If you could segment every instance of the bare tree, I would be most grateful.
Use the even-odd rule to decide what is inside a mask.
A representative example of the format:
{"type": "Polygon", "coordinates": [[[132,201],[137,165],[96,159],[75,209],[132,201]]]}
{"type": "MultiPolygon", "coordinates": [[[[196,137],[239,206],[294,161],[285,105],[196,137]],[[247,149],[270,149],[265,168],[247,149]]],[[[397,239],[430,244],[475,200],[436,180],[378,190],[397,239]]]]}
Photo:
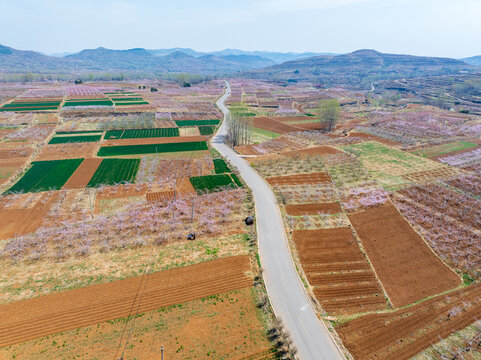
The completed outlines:
{"type": "Polygon", "coordinates": [[[226,139],[229,144],[234,147],[240,145],[244,145],[250,143],[252,130],[252,122],[251,117],[243,115],[239,113],[234,112],[227,115],[226,119],[227,123],[227,134],[226,139]]]}
{"type": "Polygon", "coordinates": [[[335,99],[328,99],[319,101],[319,107],[320,119],[321,123],[326,123],[328,132],[331,132],[338,120],[340,111],[340,106],[339,102],[335,99]]]}

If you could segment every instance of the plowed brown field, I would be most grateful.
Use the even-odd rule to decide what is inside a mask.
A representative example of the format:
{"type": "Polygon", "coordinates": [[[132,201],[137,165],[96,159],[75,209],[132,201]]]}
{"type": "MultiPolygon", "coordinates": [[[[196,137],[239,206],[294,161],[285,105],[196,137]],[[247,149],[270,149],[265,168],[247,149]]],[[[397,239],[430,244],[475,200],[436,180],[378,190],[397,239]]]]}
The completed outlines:
{"type": "Polygon", "coordinates": [[[80,166],[76,170],[65,184],[64,183],[63,189],[81,189],[86,187],[97,169],[102,161],[102,159],[98,158],[87,158],[89,159],[84,159],[80,166]]]}
{"type": "Polygon", "coordinates": [[[271,185],[275,186],[278,185],[299,185],[316,184],[331,183],[331,178],[327,173],[323,172],[313,172],[315,173],[298,174],[294,175],[280,176],[266,178],[267,182],[271,185]]]}
{"type": "Polygon", "coordinates": [[[71,329],[82,327],[121,317],[129,316],[133,312],[144,312],[171,305],[250,286],[253,281],[245,274],[250,268],[250,261],[248,255],[225,258],[184,267],[167,270],[143,277],[135,277],[127,279],[63,292],[0,306],[0,347],[9,345],[71,329]],[[138,294],[140,288],[142,293],[138,294]]]}
{"type": "Polygon", "coordinates": [[[424,349],[455,332],[467,327],[481,317],[481,288],[479,284],[445,295],[436,297],[411,307],[390,313],[366,315],[343,324],[336,328],[344,344],[356,360],[382,359],[399,360],[409,359],[424,349]]]}
{"type": "Polygon", "coordinates": [[[338,203],[334,202],[335,203],[320,203],[298,204],[292,204],[286,205],[285,209],[287,214],[295,216],[308,215],[315,215],[320,213],[323,214],[335,214],[343,211],[338,203]]]}
{"type": "Polygon", "coordinates": [[[76,143],[56,144],[52,144],[43,146],[41,152],[35,159],[37,161],[58,160],[67,159],[86,158],[93,157],[96,151],[98,143],[91,142],[93,143],[76,143]]]}
{"type": "Polygon", "coordinates": [[[381,287],[376,278],[374,273],[362,253],[357,242],[351,232],[350,228],[335,228],[331,229],[303,230],[293,231],[293,237],[302,265],[309,282],[314,288],[314,293],[325,311],[336,315],[357,313],[385,308],[387,304],[381,287]]]}
{"type": "Polygon", "coordinates": [[[153,144],[178,143],[191,142],[204,141],[208,141],[209,136],[184,136],[180,137],[170,137],[148,138],[139,138],[127,139],[105,140],[102,144],[102,146],[121,146],[130,145],[153,144]]]}
{"type": "Polygon", "coordinates": [[[348,215],[350,220],[360,238],[368,256],[393,305],[400,307],[453,288],[461,284],[461,279],[443,263],[434,254],[393,205],[388,205],[348,215]]]}
{"type": "Polygon", "coordinates": [[[429,181],[433,181],[437,179],[448,179],[452,178],[457,177],[459,173],[454,168],[446,167],[442,167],[442,168],[430,170],[414,172],[402,176],[408,180],[416,182],[429,181]]]}
{"type": "Polygon", "coordinates": [[[319,122],[311,122],[309,123],[303,123],[293,124],[297,127],[304,130],[321,130],[326,129],[326,125],[319,122]]]}
{"type": "Polygon", "coordinates": [[[294,125],[287,124],[268,117],[256,117],[253,121],[253,126],[257,128],[262,129],[280,134],[285,134],[291,132],[296,132],[304,130],[294,125]]]}
{"type": "Polygon", "coordinates": [[[146,194],[146,198],[148,202],[166,202],[171,200],[175,198],[176,194],[176,190],[165,190],[167,191],[149,192],[146,194]]]}
{"type": "Polygon", "coordinates": [[[58,197],[57,193],[46,192],[41,194],[30,194],[20,195],[23,197],[38,197],[35,202],[27,207],[22,206],[20,207],[4,208],[0,209],[0,240],[8,239],[15,235],[23,235],[31,233],[37,230],[41,225],[43,220],[58,197]]]}

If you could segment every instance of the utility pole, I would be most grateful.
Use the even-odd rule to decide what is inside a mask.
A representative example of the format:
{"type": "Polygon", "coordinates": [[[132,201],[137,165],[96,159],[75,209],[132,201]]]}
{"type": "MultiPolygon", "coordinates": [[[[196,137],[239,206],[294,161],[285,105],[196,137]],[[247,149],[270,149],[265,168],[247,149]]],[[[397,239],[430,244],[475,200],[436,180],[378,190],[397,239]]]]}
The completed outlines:
{"type": "Polygon", "coordinates": [[[161,347],[161,360],[164,360],[164,348],[162,344],[161,347]]]}

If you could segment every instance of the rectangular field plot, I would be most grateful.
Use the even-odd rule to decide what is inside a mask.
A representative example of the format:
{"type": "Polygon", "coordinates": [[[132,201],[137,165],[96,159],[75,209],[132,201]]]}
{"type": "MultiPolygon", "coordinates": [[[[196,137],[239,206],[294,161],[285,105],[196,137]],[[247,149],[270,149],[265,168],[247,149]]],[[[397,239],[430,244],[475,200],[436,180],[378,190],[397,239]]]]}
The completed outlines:
{"type": "Polygon", "coordinates": [[[42,101],[13,101],[10,103],[3,105],[0,109],[0,111],[18,111],[16,112],[24,111],[28,111],[51,110],[55,110],[59,107],[62,100],[48,100],[42,101]]]}
{"type": "Polygon", "coordinates": [[[97,155],[100,156],[117,156],[122,155],[145,154],[167,153],[174,152],[197,151],[208,150],[207,143],[204,141],[198,141],[196,142],[171,143],[155,144],[125,145],[126,146],[107,146],[101,147],[97,155]]]}
{"type": "Polygon", "coordinates": [[[198,128],[200,136],[201,135],[212,135],[214,132],[214,126],[199,126],[198,128]]]}
{"type": "Polygon", "coordinates": [[[238,289],[246,288],[252,286],[252,281],[246,273],[250,268],[249,256],[245,255],[240,255],[167,270],[149,274],[148,283],[139,277],[132,277],[122,280],[95,285],[43,296],[28,300],[15,302],[0,306],[0,314],[2,321],[0,328],[0,347],[68,330],[99,323],[121,317],[129,316],[134,307],[139,313],[163,307],[238,289]],[[143,295],[141,301],[137,295],[139,285],[143,283],[143,295]]]}
{"type": "Polygon", "coordinates": [[[323,172],[315,172],[311,173],[283,176],[279,176],[271,177],[266,178],[266,181],[272,186],[293,185],[321,184],[330,183],[331,179],[327,173],[323,172]]]}
{"type": "Polygon", "coordinates": [[[364,248],[376,272],[393,304],[398,308],[456,287],[461,284],[461,279],[452,271],[435,255],[392,204],[348,215],[350,220],[362,242],[364,248]]]}
{"type": "Polygon", "coordinates": [[[342,228],[307,230],[294,230],[293,237],[302,265],[309,282],[314,288],[314,293],[326,312],[338,315],[358,313],[386,308],[387,304],[383,291],[372,269],[362,253],[356,240],[352,234],[351,229],[347,227],[342,228]]]}
{"type": "Polygon", "coordinates": [[[179,128],[155,128],[153,129],[139,129],[117,130],[110,130],[106,132],[105,139],[124,139],[145,138],[168,137],[175,137],[179,136],[179,128]]]}
{"type": "Polygon", "coordinates": [[[213,161],[215,173],[216,174],[231,173],[231,171],[226,162],[222,159],[213,159],[213,161]]]}
{"type": "Polygon", "coordinates": [[[52,190],[57,190],[63,187],[64,185],[82,162],[84,159],[71,159],[67,160],[37,161],[32,163],[32,166],[15,185],[8,190],[8,192],[36,192],[52,190]]]}
{"type": "Polygon", "coordinates": [[[193,126],[197,126],[214,125],[218,125],[221,121],[217,119],[213,119],[211,120],[179,120],[175,121],[175,122],[178,127],[193,126]]]}
{"type": "Polygon", "coordinates": [[[134,180],[138,170],[140,162],[140,159],[103,159],[92,177],[88,183],[87,187],[96,187],[102,185],[112,185],[122,183],[132,183],[134,180]]]}
{"type": "Polygon", "coordinates": [[[65,184],[62,189],[81,189],[86,187],[90,181],[92,177],[100,165],[103,159],[97,158],[89,158],[85,159],[65,184]]]}
{"type": "Polygon", "coordinates": [[[72,143],[91,142],[95,142],[100,141],[102,135],[76,135],[72,136],[54,136],[50,141],[48,144],[57,144],[72,143]]]}
{"type": "Polygon", "coordinates": [[[93,106],[113,106],[113,104],[111,100],[107,98],[99,98],[97,99],[78,99],[66,100],[63,106],[64,107],[74,107],[93,106]]]}
{"type": "Polygon", "coordinates": [[[202,176],[190,177],[190,181],[192,185],[198,194],[201,194],[207,192],[213,192],[220,191],[225,188],[237,188],[238,186],[235,181],[230,175],[226,174],[221,174],[219,175],[210,175],[202,176]]]}
{"type": "MultiPolygon", "coordinates": [[[[477,284],[463,289],[427,300],[408,308],[382,314],[369,314],[349,321],[336,327],[337,332],[345,345],[355,360],[378,359],[388,359],[405,360],[410,359],[424,349],[455,332],[463,329],[476,321],[481,315],[481,304],[479,300],[481,296],[481,286],[477,284]],[[449,316],[454,311],[453,316],[449,316]]],[[[468,359],[479,359],[473,352],[474,357],[468,359]]],[[[450,359],[454,358],[451,354],[450,359]]]]}

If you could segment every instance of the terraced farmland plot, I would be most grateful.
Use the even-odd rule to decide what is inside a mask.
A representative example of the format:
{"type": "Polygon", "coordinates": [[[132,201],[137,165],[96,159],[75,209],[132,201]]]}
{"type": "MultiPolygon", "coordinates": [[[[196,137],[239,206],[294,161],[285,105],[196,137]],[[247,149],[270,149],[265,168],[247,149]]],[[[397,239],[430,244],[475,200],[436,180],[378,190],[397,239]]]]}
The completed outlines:
{"type": "Polygon", "coordinates": [[[455,332],[463,329],[481,317],[481,286],[477,284],[451,293],[433,298],[405,309],[401,309],[394,312],[382,314],[370,314],[355,319],[336,327],[336,329],[345,345],[356,360],[386,359],[407,360],[424,349],[455,332]]]}
{"type": "Polygon", "coordinates": [[[132,183],[134,180],[140,164],[140,159],[103,159],[87,186],[88,187],[96,187],[102,185],[112,185],[122,183],[132,183]]]}
{"type": "Polygon", "coordinates": [[[397,307],[401,307],[439,293],[455,288],[461,283],[461,279],[435,256],[419,235],[413,230],[409,224],[399,213],[392,204],[348,215],[350,220],[358,235],[368,256],[392,303],[397,307]]]}
{"type": "Polygon", "coordinates": [[[213,192],[220,191],[224,188],[237,188],[238,186],[234,180],[230,175],[226,174],[220,174],[218,175],[208,175],[204,176],[190,177],[190,181],[192,185],[198,194],[201,194],[207,192],[213,192]]]}
{"type": "Polygon", "coordinates": [[[179,120],[175,121],[175,122],[178,127],[193,126],[197,126],[214,125],[218,125],[221,121],[217,119],[213,119],[211,120],[179,120]]]}
{"type": "Polygon", "coordinates": [[[167,153],[174,152],[197,151],[208,150],[207,143],[204,141],[198,141],[194,142],[163,143],[159,144],[147,144],[115,146],[105,146],[101,147],[97,155],[100,156],[117,156],[122,155],[145,154],[167,153]]]}
{"type": "Polygon", "coordinates": [[[139,129],[117,130],[111,130],[106,132],[105,139],[124,139],[145,138],[168,137],[175,137],[179,136],[179,128],[155,128],[153,129],[139,129]]]}
{"type": "Polygon", "coordinates": [[[0,326],[0,347],[22,342],[39,337],[131,315],[132,309],[139,313],[204,297],[251,286],[253,281],[244,273],[250,269],[249,256],[243,255],[233,257],[223,258],[216,260],[154,273],[144,277],[139,276],[113,282],[81,288],[0,306],[0,315],[2,319],[0,326]],[[139,288],[143,288],[143,295],[138,298],[137,293],[139,288]]]}
{"type": "Polygon", "coordinates": [[[349,227],[340,228],[308,230],[294,230],[293,236],[302,266],[310,284],[314,287],[314,293],[324,310],[329,313],[338,315],[345,314],[350,314],[386,308],[387,304],[383,291],[372,269],[361,251],[357,242],[353,236],[349,227]]]}
{"type": "Polygon", "coordinates": [[[32,162],[32,166],[22,177],[17,183],[8,190],[8,192],[37,192],[51,190],[58,190],[62,188],[67,181],[83,161],[83,159],[71,159],[67,160],[40,161],[32,162]]]}
{"type": "Polygon", "coordinates": [[[76,136],[55,136],[50,140],[49,144],[57,144],[72,143],[91,142],[95,142],[100,141],[102,135],[80,135],[76,136]]]}

